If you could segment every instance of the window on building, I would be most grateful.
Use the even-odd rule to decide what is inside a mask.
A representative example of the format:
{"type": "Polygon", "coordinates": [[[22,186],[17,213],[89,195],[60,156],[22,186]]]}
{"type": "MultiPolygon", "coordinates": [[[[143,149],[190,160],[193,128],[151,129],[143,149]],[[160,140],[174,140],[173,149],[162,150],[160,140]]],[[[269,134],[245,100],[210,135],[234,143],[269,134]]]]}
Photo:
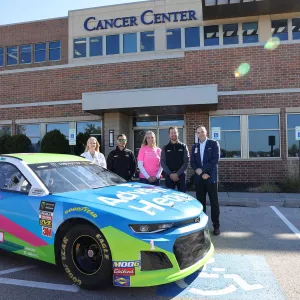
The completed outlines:
{"type": "Polygon", "coordinates": [[[150,31],[146,32],[141,32],[140,37],[141,35],[141,43],[140,47],[141,52],[152,51],[156,50],[155,49],[154,32],[155,31],[150,31]]]}
{"type": "Polygon", "coordinates": [[[3,67],[4,65],[4,48],[0,48],[0,67],[3,67]]]}
{"type": "Polygon", "coordinates": [[[195,47],[199,47],[200,45],[200,28],[198,27],[188,27],[190,28],[185,28],[185,47],[188,48],[195,47]]]}
{"type": "Polygon", "coordinates": [[[248,116],[249,142],[249,157],[280,157],[280,142],[279,119],[279,115],[257,115],[253,116],[248,116]]]}
{"type": "Polygon", "coordinates": [[[48,123],[50,124],[46,124],[46,131],[47,133],[53,130],[58,130],[63,134],[64,134],[67,139],[69,138],[69,123],[48,123]]]}
{"type": "Polygon", "coordinates": [[[7,65],[17,65],[18,63],[18,46],[14,46],[12,47],[8,47],[7,50],[7,65]]]}
{"type": "Polygon", "coordinates": [[[180,49],[181,47],[181,28],[176,28],[178,29],[168,29],[166,35],[167,33],[167,49],[180,49]]]}
{"type": "Polygon", "coordinates": [[[133,117],[133,127],[150,127],[157,126],[157,115],[151,116],[145,115],[147,116],[139,116],[133,117]]]}
{"type": "MultiPolygon", "coordinates": [[[[102,122],[100,121],[89,121],[87,122],[77,122],[76,126],[77,138],[79,133],[86,135],[86,137],[84,140],[88,137],[92,136],[96,138],[98,141],[100,145],[100,150],[101,152],[101,147],[102,127],[102,122]]],[[[85,146],[81,148],[85,148],[86,145],[83,145],[85,146]]],[[[79,146],[78,144],[77,147],[79,146]]]]}
{"type": "Polygon", "coordinates": [[[32,146],[31,152],[39,152],[40,150],[40,125],[38,124],[20,124],[22,125],[17,125],[17,134],[23,134],[25,135],[31,140],[32,146]]]}
{"type": "Polygon", "coordinates": [[[34,45],[34,62],[37,63],[42,62],[46,62],[46,43],[39,43],[34,45]]]}
{"type": "Polygon", "coordinates": [[[243,43],[255,43],[259,41],[258,36],[258,23],[256,22],[250,22],[248,23],[244,23],[243,22],[242,27],[243,43]]]}
{"type": "Polygon", "coordinates": [[[295,127],[296,127],[300,126],[300,114],[287,114],[287,135],[288,153],[288,157],[299,157],[299,142],[300,141],[296,140],[296,136],[295,127]]]}
{"type": "Polygon", "coordinates": [[[1,125],[0,128],[0,136],[7,135],[11,135],[11,126],[9,125],[1,125]]]}
{"type": "Polygon", "coordinates": [[[292,32],[293,40],[297,40],[300,39],[300,18],[294,18],[296,19],[292,19],[292,32]]]}
{"type": "Polygon", "coordinates": [[[223,44],[226,45],[233,44],[237,44],[239,43],[238,34],[238,24],[236,23],[234,24],[224,24],[223,27],[223,44]]]}
{"type": "Polygon", "coordinates": [[[220,127],[221,139],[219,140],[220,148],[220,158],[241,158],[241,135],[240,120],[240,116],[217,116],[210,118],[210,133],[213,127],[220,127]]]}
{"type": "Polygon", "coordinates": [[[49,60],[52,61],[57,61],[61,59],[61,42],[59,41],[54,41],[49,43],[49,60]]]}
{"type": "Polygon", "coordinates": [[[23,64],[27,64],[32,63],[32,45],[22,45],[20,48],[20,59],[21,57],[20,63],[23,64]]]}
{"type": "Polygon", "coordinates": [[[210,46],[219,45],[219,26],[217,25],[213,25],[211,26],[204,26],[204,46],[210,46]]]}
{"type": "Polygon", "coordinates": [[[120,52],[120,36],[118,35],[108,35],[110,36],[106,36],[106,54],[109,55],[119,54],[120,52]]]}
{"type": "Polygon", "coordinates": [[[158,126],[168,126],[168,127],[172,126],[176,126],[176,127],[180,126],[184,126],[184,115],[159,115],[158,118],[158,126]]]}
{"type": "Polygon", "coordinates": [[[74,58],[79,58],[86,57],[86,38],[81,38],[79,39],[75,39],[74,42],[74,58]]]}
{"type": "Polygon", "coordinates": [[[287,19],[283,19],[281,20],[273,20],[272,23],[272,36],[275,37],[279,38],[282,42],[284,40],[288,40],[288,21],[287,19]]]}
{"type": "Polygon", "coordinates": [[[128,34],[124,34],[123,37],[123,52],[126,53],[136,53],[137,51],[137,34],[135,33],[130,33],[128,34]]]}
{"type": "Polygon", "coordinates": [[[89,40],[90,53],[90,57],[97,56],[102,56],[103,54],[103,40],[102,36],[98,36],[100,37],[91,37],[89,40]]]}

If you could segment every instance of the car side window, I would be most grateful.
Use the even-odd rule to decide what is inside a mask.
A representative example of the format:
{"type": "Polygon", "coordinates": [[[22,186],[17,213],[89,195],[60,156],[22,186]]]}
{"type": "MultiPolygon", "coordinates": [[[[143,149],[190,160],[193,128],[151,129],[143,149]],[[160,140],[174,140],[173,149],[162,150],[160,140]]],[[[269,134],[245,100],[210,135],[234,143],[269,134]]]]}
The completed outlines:
{"type": "Polygon", "coordinates": [[[15,191],[25,193],[29,193],[30,189],[31,189],[31,185],[17,168],[13,165],[9,163],[0,163],[0,189],[10,191],[15,191]]]}

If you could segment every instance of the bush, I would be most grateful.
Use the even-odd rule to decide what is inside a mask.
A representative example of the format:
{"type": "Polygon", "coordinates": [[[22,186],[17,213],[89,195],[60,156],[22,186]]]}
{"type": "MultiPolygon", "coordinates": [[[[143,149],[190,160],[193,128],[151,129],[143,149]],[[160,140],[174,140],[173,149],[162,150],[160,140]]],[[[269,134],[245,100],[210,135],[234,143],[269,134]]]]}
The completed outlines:
{"type": "Polygon", "coordinates": [[[7,149],[7,144],[8,140],[12,138],[10,135],[2,135],[0,138],[0,154],[8,154],[9,152],[8,147],[7,149]]]}
{"type": "Polygon", "coordinates": [[[47,133],[46,133],[44,137],[41,142],[41,152],[46,153],[55,153],[66,154],[70,154],[70,150],[69,143],[66,137],[58,130],[53,130],[47,133]]]}
{"type": "Polygon", "coordinates": [[[281,190],[279,186],[273,183],[263,183],[256,187],[252,187],[248,189],[249,192],[266,193],[279,193],[281,190]]]}
{"type": "Polygon", "coordinates": [[[32,146],[31,141],[26,135],[22,134],[17,134],[6,139],[5,146],[8,153],[26,153],[30,152],[31,146],[32,146]]]}
{"type": "Polygon", "coordinates": [[[282,186],[282,191],[286,193],[299,193],[300,191],[300,179],[298,175],[294,175],[296,176],[292,176],[286,177],[282,186]]]}

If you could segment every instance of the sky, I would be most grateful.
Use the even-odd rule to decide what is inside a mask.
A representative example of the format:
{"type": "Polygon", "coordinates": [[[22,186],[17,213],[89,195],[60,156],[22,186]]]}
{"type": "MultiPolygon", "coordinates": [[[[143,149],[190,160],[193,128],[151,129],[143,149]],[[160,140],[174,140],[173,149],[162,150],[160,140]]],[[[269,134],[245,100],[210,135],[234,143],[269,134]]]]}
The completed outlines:
{"type": "Polygon", "coordinates": [[[13,1],[2,1],[6,4],[2,4],[0,12],[0,25],[4,25],[25,22],[38,20],[55,18],[68,16],[68,11],[72,10],[103,6],[135,2],[146,1],[144,0],[76,0],[50,0],[46,1],[44,0],[15,0],[13,1]]]}

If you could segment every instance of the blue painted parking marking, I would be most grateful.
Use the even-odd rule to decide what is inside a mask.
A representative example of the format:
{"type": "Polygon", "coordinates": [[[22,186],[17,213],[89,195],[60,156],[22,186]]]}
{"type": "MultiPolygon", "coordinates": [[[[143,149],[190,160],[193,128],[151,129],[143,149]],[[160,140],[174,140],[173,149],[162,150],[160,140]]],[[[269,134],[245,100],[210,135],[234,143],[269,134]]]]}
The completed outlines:
{"type": "Polygon", "coordinates": [[[182,280],[173,283],[160,286],[156,288],[156,296],[174,297],[179,296],[180,298],[184,296],[191,298],[204,300],[205,299],[216,299],[220,298],[229,300],[248,300],[252,299],[277,300],[284,300],[285,298],[273,275],[271,270],[263,256],[241,255],[216,254],[203,268],[202,270],[198,271],[182,280]]]}

